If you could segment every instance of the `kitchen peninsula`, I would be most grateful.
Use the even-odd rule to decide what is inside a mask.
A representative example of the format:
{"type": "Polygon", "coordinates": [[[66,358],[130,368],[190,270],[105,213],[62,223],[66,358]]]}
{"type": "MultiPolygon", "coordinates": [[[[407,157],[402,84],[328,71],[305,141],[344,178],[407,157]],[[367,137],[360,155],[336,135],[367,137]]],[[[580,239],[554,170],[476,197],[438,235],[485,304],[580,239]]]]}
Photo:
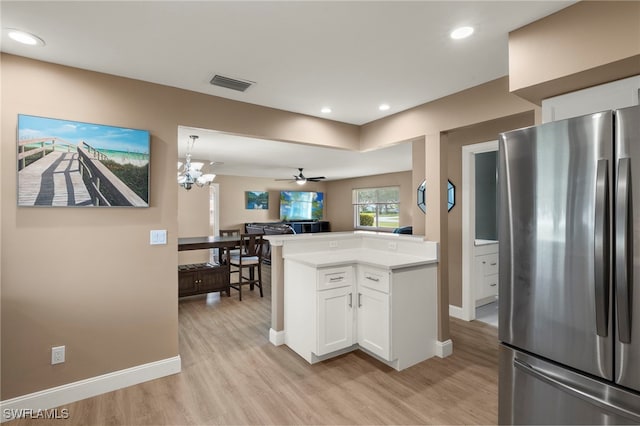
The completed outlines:
{"type": "Polygon", "coordinates": [[[403,369],[436,355],[445,356],[451,353],[450,342],[443,344],[437,341],[437,276],[438,244],[415,236],[365,232],[332,232],[317,234],[267,236],[272,246],[272,328],[269,339],[275,344],[285,344],[311,364],[349,351],[360,349],[398,370],[403,369]]]}

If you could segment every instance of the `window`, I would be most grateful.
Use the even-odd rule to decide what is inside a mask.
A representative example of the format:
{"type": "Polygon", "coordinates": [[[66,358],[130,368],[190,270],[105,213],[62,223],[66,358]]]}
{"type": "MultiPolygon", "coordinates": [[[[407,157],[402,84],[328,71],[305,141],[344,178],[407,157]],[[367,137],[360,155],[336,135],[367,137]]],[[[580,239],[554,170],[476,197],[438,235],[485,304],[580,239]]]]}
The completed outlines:
{"type": "Polygon", "coordinates": [[[355,189],[353,191],[354,221],[354,227],[357,228],[387,230],[391,230],[399,227],[399,187],[394,187],[371,188],[355,189]]]}

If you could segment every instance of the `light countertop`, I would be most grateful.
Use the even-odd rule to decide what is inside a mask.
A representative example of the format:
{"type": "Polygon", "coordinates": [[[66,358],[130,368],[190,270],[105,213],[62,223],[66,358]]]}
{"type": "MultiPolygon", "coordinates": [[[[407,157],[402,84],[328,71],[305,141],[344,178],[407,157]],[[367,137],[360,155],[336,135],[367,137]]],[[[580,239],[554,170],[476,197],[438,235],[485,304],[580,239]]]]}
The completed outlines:
{"type": "Polygon", "coordinates": [[[498,244],[498,241],[496,240],[491,240],[477,239],[474,241],[474,245],[476,246],[480,246],[494,244],[498,244]]]}
{"type": "Polygon", "coordinates": [[[407,254],[395,253],[379,250],[363,248],[358,248],[354,249],[350,249],[293,254],[285,256],[285,260],[291,260],[317,268],[338,266],[347,264],[358,263],[390,270],[412,267],[437,263],[437,259],[424,256],[416,256],[407,254]]]}

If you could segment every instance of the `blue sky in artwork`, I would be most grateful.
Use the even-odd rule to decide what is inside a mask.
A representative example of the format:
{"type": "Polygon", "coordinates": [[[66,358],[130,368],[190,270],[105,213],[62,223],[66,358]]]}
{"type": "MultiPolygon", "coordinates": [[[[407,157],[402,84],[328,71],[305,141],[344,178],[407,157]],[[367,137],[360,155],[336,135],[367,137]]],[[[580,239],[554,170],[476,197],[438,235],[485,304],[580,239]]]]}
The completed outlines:
{"type": "Polygon", "coordinates": [[[18,118],[18,139],[21,140],[45,137],[57,137],[73,144],[77,144],[83,141],[97,149],[149,154],[149,132],[143,130],[123,128],[104,125],[86,123],[31,116],[20,114],[18,118]]]}

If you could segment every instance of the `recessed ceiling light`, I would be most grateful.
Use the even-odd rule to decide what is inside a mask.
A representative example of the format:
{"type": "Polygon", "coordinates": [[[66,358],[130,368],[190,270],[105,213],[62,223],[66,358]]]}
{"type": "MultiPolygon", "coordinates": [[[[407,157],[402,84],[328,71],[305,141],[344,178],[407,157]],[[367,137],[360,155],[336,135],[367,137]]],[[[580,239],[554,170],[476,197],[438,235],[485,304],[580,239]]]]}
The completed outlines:
{"type": "Polygon", "coordinates": [[[321,112],[327,114],[332,112],[332,109],[329,107],[323,107],[321,110],[321,112]]]}
{"type": "Polygon", "coordinates": [[[387,104],[380,104],[382,105],[378,105],[380,106],[378,107],[380,111],[385,111],[390,109],[390,106],[387,104]]]}
{"type": "Polygon", "coordinates": [[[8,36],[13,40],[26,45],[34,46],[38,45],[43,47],[46,43],[40,38],[34,35],[20,30],[14,29],[8,29],[8,36]]]}
{"type": "Polygon", "coordinates": [[[452,39],[463,39],[473,34],[474,30],[474,28],[469,26],[464,26],[462,27],[456,28],[456,29],[452,31],[450,35],[452,39]]]}

